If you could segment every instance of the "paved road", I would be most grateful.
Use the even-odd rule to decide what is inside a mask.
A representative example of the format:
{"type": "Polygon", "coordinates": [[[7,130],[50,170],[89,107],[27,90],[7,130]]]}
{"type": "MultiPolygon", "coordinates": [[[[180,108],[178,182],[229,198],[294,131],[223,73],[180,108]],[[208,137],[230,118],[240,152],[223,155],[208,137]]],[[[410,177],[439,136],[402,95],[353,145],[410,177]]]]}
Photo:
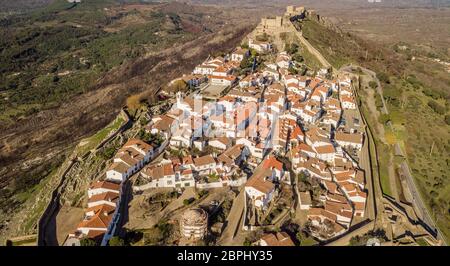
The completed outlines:
{"type": "Polygon", "coordinates": [[[419,217],[425,224],[429,226],[431,230],[436,231],[436,238],[442,241],[446,245],[446,241],[444,236],[440,230],[436,225],[421,196],[414,179],[410,171],[409,166],[406,162],[401,163],[401,168],[406,178],[408,188],[411,192],[413,203],[414,208],[419,217]]]}

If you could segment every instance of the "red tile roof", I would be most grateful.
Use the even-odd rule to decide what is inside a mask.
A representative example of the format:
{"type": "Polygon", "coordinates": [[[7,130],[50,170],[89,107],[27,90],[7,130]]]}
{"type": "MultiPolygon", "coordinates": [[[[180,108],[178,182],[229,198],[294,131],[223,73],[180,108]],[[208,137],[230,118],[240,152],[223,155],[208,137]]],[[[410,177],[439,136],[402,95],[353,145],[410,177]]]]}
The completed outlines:
{"type": "Polygon", "coordinates": [[[269,233],[262,236],[261,239],[262,240],[267,243],[268,246],[294,246],[294,244],[290,237],[287,233],[283,232],[279,232],[275,233],[269,233]]]}
{"type": "Polygon", "coordinates": [[[92,183],[90,187],[90,190],[103,188],[104,189],[119,191],[120,189],[120,185],[112,182],[104,181],[98,181],[93,183],[92,183]]]}

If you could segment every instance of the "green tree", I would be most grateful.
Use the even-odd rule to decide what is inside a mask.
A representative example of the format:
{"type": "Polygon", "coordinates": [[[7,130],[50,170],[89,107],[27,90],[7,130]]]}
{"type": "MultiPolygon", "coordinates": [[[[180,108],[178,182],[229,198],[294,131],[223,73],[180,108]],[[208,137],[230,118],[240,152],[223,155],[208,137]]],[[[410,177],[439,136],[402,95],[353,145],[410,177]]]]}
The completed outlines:
{"type": "Polygon", "coordinates": [[[116,236],[112,237],[109,241],[109,245],[112,246],[125,246],[126,244],[124,240],[125,239],[123,239],[118,236],[116,236]]]}
{"type": "Polygon", "coordinates": [[[147,231],[144,235],[144,245],[151,246],[158,245],[159,242],[163,240],[163,235],[160,229],[156,226],[155,228],[152,228],[148,230],[147,231]]]}
{"type": "Polygon", "coordinates": [[[353,236],[350,240],[349,245],[352,246],[364,246],[365,244],[364,240],[366,239],[362,237],[361,237],[357,235],[358,236],[353,236]]]}
{"type": "Polygon", "coordinates": [[[289,44],[287,44],[286,47],[286,52],[291,55],[293,55],[297,53],[298,51],[299,46],[297,44],[293,43],[289,44]]]}
{"type": "Polygon", "coordinates": [[[243,243],[243,246],[252,246],[252,241],[250,239],[246,238],[243,243]]]}
{"type": "Polygon", "coordinates": [[[299,63],[304,61],[304,60],[303,56],[299,54],[294,54],[296,55],[292,55],[294,56],[292,57],[294,61],[299,62],[299,63]]]}
{"type": "Polygon", "coordinates": [[[289,72],[289,73],[294,75],[298,74],[298,70],[291,66],[291,68],[290,66],[288,70],[289,72]]]}
{"type": "Polygon", "coordinates": [[[377,73],[376,75],[379,80],[384,83],[389,84],[390,82],[389,76],[385,73],[383,72],[379,72],[381,73],[377,73]]]}
{"type": "Polygon", "coordinates": [[[298,241],[298,242],[300,246],[304,238],[303,234],[300,230],[298,233],[297,231],[296,237],[298,241]]]}
{"type": "Polygon", "coordinates": [[[188,85],[184,80],[180,79],[177,79],[171,86],[171,90],[174,92],[186,91],[188,86],[188,85]]]}
{"type": "Polygon", "coordinates": [[[192,203],[195,199],[191,197],[192,198],[186,199],[183,200],[183,205],[187,206],[188,205],[192,203]]]}
{"type": "Polygon", "coordinates": [[[242,69],[246,69],[251,67],[253,63],[254,57],[250,57],[246,58],[243,58],[245,59],[241,61],[240,68],[242,69]]]}
{"type": "Polygon", "coordinates": [[[89,238],[85,237],[84,239],[83,237],[80,241],[80,245],[83,246],[97,246],[97,243],[93,240],[89,238]]]}
{"type": "Polygon", "coordinates": [[[303,172],[300,172],[297,176],[299,182],[307,182],[309,179],[307,175],[302,171],[303,172]]]}
{"type": "Polygon", "coordinates": [[[441,105],[437,102],[433,100],[432,100],[428,102],[428,106],[432,108],[436,113],[442,115],[446,113],[446,109],[445,107],[441,105]]]}
{"type": "Polygon", "coordinates": [[[382,124],[386,124],[389,120],[390,122],[390,118],[389,114],[381,114],[379,117],[379,122],[382,124]]]}
{"type": "Polygon", "coordinates": [[[139,122],[140,122],[140,125],[143,126],[147,125],[149,121],[144,117],[142,117],[139,122]]]}

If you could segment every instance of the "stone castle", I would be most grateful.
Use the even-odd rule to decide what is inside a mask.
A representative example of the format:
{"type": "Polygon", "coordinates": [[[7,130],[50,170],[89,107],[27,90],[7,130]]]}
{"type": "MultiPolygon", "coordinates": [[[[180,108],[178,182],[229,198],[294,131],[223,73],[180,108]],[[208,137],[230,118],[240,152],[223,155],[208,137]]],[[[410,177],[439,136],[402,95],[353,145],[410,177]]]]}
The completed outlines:
{"type": "Polygon", "coordinates": [[[306,14],[307,10],[303,7],[300,7],[288,6],[284,15],[282,16],[281,16],[262,18],[261,23],[258,25],[257,30],[260,33],[274,34],[285,28],[289,27],[289,20],[294,17],[303,18],[306,14]]]}

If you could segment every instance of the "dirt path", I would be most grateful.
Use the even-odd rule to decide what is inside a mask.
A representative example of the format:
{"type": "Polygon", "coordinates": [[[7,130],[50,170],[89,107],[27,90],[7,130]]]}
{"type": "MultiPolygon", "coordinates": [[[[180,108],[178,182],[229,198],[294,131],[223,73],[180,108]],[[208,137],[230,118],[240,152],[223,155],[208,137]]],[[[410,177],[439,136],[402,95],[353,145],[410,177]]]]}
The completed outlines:
{"type": "Polygon", "coordinates": [[[226,221],[226,226],[219,241],[219,246],[229,246],[235,244],[233,240],[235,232],[239,229],[238,227],[241,223],[241,216],[243,216],[245,200],[245,192],[242,188],[240,192],[233,202],[232,207],[226,221]]]}
{"type": "Polygon", "coordinates": [[[395,201],[399,201],[399,196],[396,179],[397,177],[396,173],[395,173],[393,157],[391,153],[389,156],[390,156],[388,167],[389,179],[391,192],[392,196],[397,200],[395,201]]]}
{"type": "Polygon", "coordinates": [[[385,139],[385,131],[384,126],[377,122],[380,115],[380,112],[377,110],[375,102],[374,90],[372,89],[367,89],[368,97],[366,97],[366,103],[371,115],[375,122],[374,125],[378,134],[379,139],[385,144],[387,144],[386,140],[385,139]]]}

